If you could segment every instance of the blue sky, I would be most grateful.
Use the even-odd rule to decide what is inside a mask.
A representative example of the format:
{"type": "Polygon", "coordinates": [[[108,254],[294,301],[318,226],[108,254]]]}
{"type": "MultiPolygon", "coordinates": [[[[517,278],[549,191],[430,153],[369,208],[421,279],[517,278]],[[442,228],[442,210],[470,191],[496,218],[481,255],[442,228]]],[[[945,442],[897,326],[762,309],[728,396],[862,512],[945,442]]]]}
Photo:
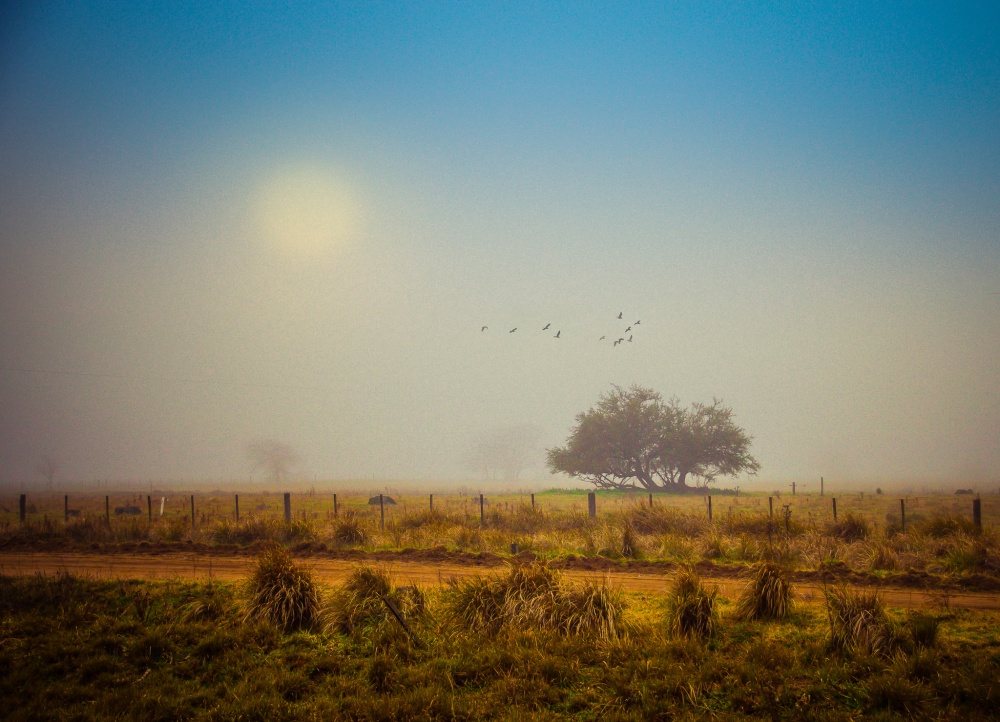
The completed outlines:
{"type": "MultiPolygon", "coordinates": [[[[0,429],[0,475],[30,481],[38,453],[57,454],[71,478],[231,478],[246,474],[245,442],[258,437],[281,437],[302,451],[301,474],[319,477],[465,479],[469,448],[498,428],[530,424],[540,449],[560,442],[577,414],[613,384],[645,384],[687,402],[723,397],[755,438],[762,479],[927,480],[957,477],[999,481],[1000,307],[1000,11],[990,3],[715,3],[543,5],[162,3],[41,3],[4,12],[0,41],[0,367],[0,400],[9,410],[0,429]],[[598,344],[625,308],[642,321],[643,334],[625,349],[598,344]],[[564,330],[556,346],[539,329],[550,321],[564,330]]],[[[538,452],[529,475],[544,477],[538,452]]]]}

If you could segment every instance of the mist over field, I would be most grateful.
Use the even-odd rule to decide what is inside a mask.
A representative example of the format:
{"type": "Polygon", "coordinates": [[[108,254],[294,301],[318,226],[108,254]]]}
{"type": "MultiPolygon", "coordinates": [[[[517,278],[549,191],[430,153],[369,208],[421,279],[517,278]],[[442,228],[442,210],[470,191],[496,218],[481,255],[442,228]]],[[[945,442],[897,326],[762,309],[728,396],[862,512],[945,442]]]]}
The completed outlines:
{"type": "Polygon", "coordinates": [[[974,4],[778,10],[757,6],[555,9],[304,4],[288,10],[193,4],[135,6],[41,4],[2,11],[0,29],[0,485],[47,487],[40,459],[57,461],[54,487],[111,479],[219,485],[264,476],[247,453],[253,441],[276,439],[296,451],[288,479],[303,484],[352,480],[357,489],[392,484],[521,487],[570,483],[545,469],[545,449],[564,443],[575,418],[614,385],[644,385],[686,404],[722,398],[751,436],[760,474],[721,482],[764,491],[823,478],[841,488],[996,489],[1000,486],[1000,27],[995,7],[974,4]]]}

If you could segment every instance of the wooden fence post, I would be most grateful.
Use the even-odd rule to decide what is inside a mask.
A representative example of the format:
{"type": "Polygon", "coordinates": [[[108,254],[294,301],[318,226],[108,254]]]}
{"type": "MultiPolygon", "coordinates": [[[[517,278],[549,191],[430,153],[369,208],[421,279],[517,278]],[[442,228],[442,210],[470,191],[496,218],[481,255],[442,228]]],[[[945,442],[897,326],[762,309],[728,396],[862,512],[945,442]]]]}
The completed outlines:
{"type": "Polygon", "coordinates": [[[901,529],[904,534],[906,531],[906,527],[905,504],[905,500],[900,498],[901,518],[901,529]]]}
{"type": "Polygon", "coordinates": [[[821,497],[824,496],[824,479],[821,475],[821,497]]]}
{"type": "Polygon", "coordinates": [[[832,505],[833,515],[834,521],[837,521],[837,503],[836,498],[832,498],[832,505]]]}
{"type": "Polygon", "coordinates": [[[535,494],[531,492],[531,505],[533,511],[535,508],[535,494]]]}
{"type": "Polygon", "coordinates": [[[239,495],[235,493],[234,497],[235,503],[235,520],[237,524],[239,521],[239,495]]]}
{"type": "Polygon", "coordinates": [[[649,507],[652,508],[653,506],[653,496],[651,492],[648,495],[648,499],[649,507]]]}
{"type": "Polygon", "coordinates": [[[106,495],[106,521],[109,526],[110,524],[110,506],[109,497],[110,496],[106,495]]]}
{"type": "Polygon", "coordinates": [[[335,492],[333,495],[334,514],[334,518],[338,518],[338,508],[337,495],[335,492]]]}
{"type": "Polygon", "coordinates": [[[379,496],[380,514],[380,527],[383,532],[385,525],[384,520],[384,496],[380,492],[379,496]]]}
{"type": "Polygon", "coordinates": [[[69,517],[68,495],[64,495],[64,523],[68,523],[69,517]]]}
{"type": "Polygon", "coordinates": [[[26,494],[21,494],[19,498],[19,517],[22,524],[26,521],[26,494]]]}
{"type": "Polygon", "coordinates": [[[981,506],[981,499],[973,499],[973,520],[976,531],[982,531],[981,506]]]}
{"type": "Polygon", "coordinates": [[[484,495],[480,492],[479,499],[480,509],[481,523],[481,527],[485,527],[484,501],[484,495]]]}
{"type": "Polygon", "coordinates": [[[711,494],[707,496],[708,504],[708,518],[711,523],[713,517],[712,498],[711,494]]]}
{"type": "Polygon", "coordinates": [[[291,516],[291,512],[290,493],[287,492],[283,494],[284,513],[285,523],[290,525],[292,520],[291,516]]]}
{"type": "Polygon", "coordinates": [[[190,495],[191,518],[192,530],[196,528],[195,503],[195,498],[193,494],[190,495]]]}
{"type": "Polygon", "coordinates": [[[595,492],[588,492],[588,512],[589,518],[593,519],[596,518],[596,496],[595,492]]]}
{"type": "Polygon", "coordinates": [[[152,520],[152,508],[151,495],[147,495],[148,518],[148,520],[151,524],[152,520]]]}
{"type": "Polygon", "coordinates": [[[433,511],[433,494],[429,494],[429,509],[432,513],[433,511]]]}
{"type": "Polygon", "coordinates": [[[772,521],[773,519],[773,497],[769,497],[769,516],[772,521]]]}
{"type": "Polygon", "coordinates": [[[796,494],[796,482],[793,481],[792,484],[792,495],[795,496],[796,494]]]}

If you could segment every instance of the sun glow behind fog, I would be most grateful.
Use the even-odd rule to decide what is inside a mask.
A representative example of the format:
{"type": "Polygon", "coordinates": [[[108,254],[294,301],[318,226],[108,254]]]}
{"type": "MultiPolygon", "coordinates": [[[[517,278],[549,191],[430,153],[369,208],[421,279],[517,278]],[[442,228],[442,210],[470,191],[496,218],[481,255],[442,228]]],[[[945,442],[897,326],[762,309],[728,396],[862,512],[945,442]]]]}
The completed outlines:
{"type": "Polygon", "coordinates": [[[274,170],[261,186],[255,202],[255,215],[262,233],[269,243],[290,254],[312,256],[337,250],[355,238],[360,230],[362,215],[356,192],[344,178],[329,169],[312,166],[295,166],[274,170]]]}

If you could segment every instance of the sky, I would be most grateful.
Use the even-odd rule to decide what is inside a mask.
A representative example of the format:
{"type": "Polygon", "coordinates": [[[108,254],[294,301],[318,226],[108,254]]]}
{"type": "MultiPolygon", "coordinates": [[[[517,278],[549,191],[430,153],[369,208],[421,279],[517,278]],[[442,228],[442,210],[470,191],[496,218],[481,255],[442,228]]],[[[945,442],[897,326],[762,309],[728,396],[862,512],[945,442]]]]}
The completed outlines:
{"type": "Polygon", "coordinates": [[[0,484],[38,483],[40,455],[59,460],[59,479],[242,479],[255,473],[246,451],[252,440],[277,439],[295,448],[302,479],[477,480],[472,451],[495,435],[530,428],[534,446],[522,478],[562,484],[544,468],[544,449],[564,443],[575,417],[614,385],[644,385],[687,404],[722,398],[749,434],[762,471],[743,488],[790,482],[897,483],[974,481],[983,488],[1000,486],[1000,11],[994,2],[776,3],[279,3],[177,2],[11,2],[0,15],[0,484]],[[635,321],[629,342],[612,344],[635,321]]]}

